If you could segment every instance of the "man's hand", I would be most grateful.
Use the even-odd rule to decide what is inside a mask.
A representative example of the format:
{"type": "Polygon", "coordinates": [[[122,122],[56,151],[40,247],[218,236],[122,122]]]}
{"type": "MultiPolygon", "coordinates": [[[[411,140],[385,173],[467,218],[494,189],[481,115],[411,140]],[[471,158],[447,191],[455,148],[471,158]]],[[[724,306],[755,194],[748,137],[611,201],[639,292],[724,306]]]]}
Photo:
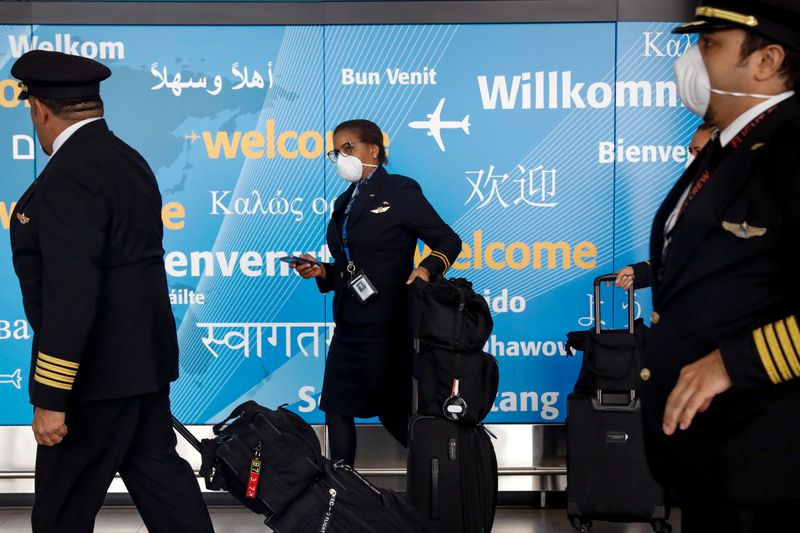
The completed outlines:
{"type": "Polygon", "coordinates": [[[707,411],[714,397],[730,388],[732,383],[723,362],[720,350],[718,349],[708,355],[682,368],[677,383],[671,392],[666,405],[663,422],[663,430],[666,435],[672,435],[677,426],[684,430],[688,429],[696,413],[707,411]]]}
{"type": "MultiPolygon", "coordinates": [[[[314,265],[305,263],[294,263],[290,263],[290,267],[295,269],[302,278],[307,279],[317,277],[324,279],[326,278],[326,273],[325,269],[315,264],[314,265]]],[[[309,254],[302,254],[300,257],[314,261],[317,260],[309,254]]]]}
{"type": "Polygon", "coordinates": [[[619,287],[625,290],[629,290],[633,286],[634,282],[634,269],[630,266],[626,266],[618,271],[615,282],[615,286],[619,287]]]}
{"type": "Polygon", "coordinates": [[[52,411],[38,407],[35,407],[32,429],[37,443],[41,445],[52,446],[60,443],[67,434],[67,427],[65,423],[65,412],[52,411]]]}
{"type": "Polygon", "coordinates": [[[430,272],[424,267],[416,267],[412,272],[407,280],[407,284],[411,284],[414,280],[418,278],[422,280],[426,283],[430,281],[430,272]]]}

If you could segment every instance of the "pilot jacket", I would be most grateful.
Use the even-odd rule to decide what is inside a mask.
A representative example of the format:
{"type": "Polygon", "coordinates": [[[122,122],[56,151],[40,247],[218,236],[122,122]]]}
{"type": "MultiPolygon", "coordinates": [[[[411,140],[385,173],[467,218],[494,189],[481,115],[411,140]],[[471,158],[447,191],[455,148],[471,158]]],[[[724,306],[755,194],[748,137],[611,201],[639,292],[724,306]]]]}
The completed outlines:
{"type": "Polygon", "coordinates": [[[695,163],[684,173],[657,212],[652,228],[650,249],[653,302],[652,327],[647,335],[645,364],[652,376],[643,383],[643,406],[649,456],[654,474],[670,485],[702,498],[741,501],[781,500],[800,497],[800,333],[798,321],[800,297],[800,98],[795,95],[759,115],[723,148],[709,142],[695,163]],[[714,398],[708,411],[697,414],[690,428],[668,437],[661,432],[665,404],[682,368],[719,348],[733,387],[714,398]],[[664,224],[682,194],[708,168],[711,177],[688,205],[678,221],[664,258],[664,224]]]}
{"type": "Polygon", "coordinates": [[[65,411],[70,402],[124,397],[158,391],[177,377],[178,348],[175,323],[169,303],[162,244],[161,199],[156,179],[143,158],[111,133],[103,119],[80,127],[62,146],[17,203],[12,214],[10,231],[14,268],[19,279],[25,312],[34,332],[30,387],[31,404],[52,410],[65,411]]]}
{"type": "Polygon", "coordinates": [[[418,183],[410,178],[387,173],[381,165],[359,188],[348,217],[347,243],[355,269],[365,272],[378,291],[378,295],[362,304],[349,289],[348,261],[343,247],[342,230],[346,209],[355,188],[354,183],[335,201],[332,217],[327,230],[327,240],[334,262],[325,264],[326,278],[317,282],[322,292],[334,291],[333,312],[336,328],[327,358],[320,409],[334,414],[361,417],[407,413],[410,407],[412,347],[407,318],[407,280],[413,269],[414,254],[419,239],[431,248],[431,253],[421,261],[420,266],[427,268],[432,276],[444,275],[461,251],[461,240],[440,217],[424,196],[418,183]]]}
{"type": "Polygon", "coordinates": [[[34,406],[66,413],[67,434],[60,444],[38,447],[36,461],[36,491],[32,517],[33,533],[92,532],[94,520],[114,475],[119,471],[150,532],[208,533],[214,530],[190,465],[177,455],[170,414],[169,383],[178,376],[178,348],[175,323],[168,298],[162,243],[161,198],[156,179],[143,157],[111,133],[102,119],[81,126],[69,137],[17,203],[11,218],[11,239],[14,266],[21,287],[25,312],[34,332],[29,399],[34,406]]]}

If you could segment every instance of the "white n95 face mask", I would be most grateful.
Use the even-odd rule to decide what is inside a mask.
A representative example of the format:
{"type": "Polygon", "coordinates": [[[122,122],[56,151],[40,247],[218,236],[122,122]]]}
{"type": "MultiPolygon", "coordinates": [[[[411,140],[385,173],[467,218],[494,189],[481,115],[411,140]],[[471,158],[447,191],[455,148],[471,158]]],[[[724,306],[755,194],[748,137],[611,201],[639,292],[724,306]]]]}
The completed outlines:
{"type": "Polygon", "coordinates": [[[358,157],[354,156],[347,156],[346,154],[340,153],[336,162],[338,174],[345,182],[357,182],[362,178],[363,168],[364,166],[377,168],[377,165],[367,164],[362,163],[358,157]]]}
{"type": "Polygon", "coordinates": [[[680,97],[685,106],[695,114],[701,117],[705,117],[709,104],[711,93],[742,97],[751,97],[765,99],[770,98],[775,95],[767,95],[752,93],[731,92],[711,88],[709,76],[698,45],[695,44],[675,62],[674,67],[677,89],[680,97]]]}

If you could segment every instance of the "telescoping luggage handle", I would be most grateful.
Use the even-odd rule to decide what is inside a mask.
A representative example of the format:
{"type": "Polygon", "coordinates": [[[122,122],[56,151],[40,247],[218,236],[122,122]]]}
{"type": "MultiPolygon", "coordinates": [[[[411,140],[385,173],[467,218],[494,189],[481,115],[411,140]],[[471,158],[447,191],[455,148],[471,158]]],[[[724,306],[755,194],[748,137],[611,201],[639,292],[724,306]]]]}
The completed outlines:
{"type": "MultiPolygon", "coordinates": [[[[601,333],[601,315],[600,317],[601,308],[600,287],[603,282],[613,282],[617,279],[615,273],[598,276],[594,281],[594,304],[595,326],[595,333],[601,333]]],[[[628,328],[630,333],[634,332],[635,311],[634,300],[634,291],[632,286],[627,292],[628,300],[628,328]]]]}
{"type": "MultiPolygon", "coordinates": [[[[594,281],[594,304],[595,326],[595,333],[599,334],[602,328],[601,315],[601,306],[600,287],[603,282],[613,282],[617,279],[615,273],[598,276],[594,281]]],[[[628,304],[628,332],[634,334],[635,309],[634,300],[634,290],[632,286],[631,288],[627,290],[628,304]]],[[[603,391],[598,389],[596,392],[596,398],[598,405],[602,405],[604,401],[603,396],[603,391]]],[[[634,405],[636,398],[636,390],[630,390],[628,394],[630,405],[634,405]]]]}
{"type": "Polygon", "coordinates": [[[201,444],[199,440],[172,414],[172,424],[175,430],[186,440],[199,452],[201,451],[201,444]]]}

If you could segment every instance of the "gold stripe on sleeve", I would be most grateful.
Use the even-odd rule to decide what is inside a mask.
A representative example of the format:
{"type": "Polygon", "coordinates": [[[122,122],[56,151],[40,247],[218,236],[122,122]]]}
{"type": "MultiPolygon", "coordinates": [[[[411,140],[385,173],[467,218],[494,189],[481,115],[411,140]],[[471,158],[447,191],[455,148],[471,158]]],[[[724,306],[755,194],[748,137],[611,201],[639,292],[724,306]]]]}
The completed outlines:
{"type": "Polygon", "coordinates": [[[786,324],[792,340],[794,345],[795,351],[800,354],[800,330],[797,323],[794,315],[790,315],[786,320],[786,324]]]}
{"type": "Polygon", "coordinates": [[[62,359],[55,357],[39,352],[38,354],[38,358],[50,363],[69,368],[77,370],[79,367],[79,363],[62,359]]]}
{"type": "Polygon", "coordinates": [[[770,379],[775,384],[779,384],[781,380],[774,366],[761,328],[757,328],[753,333],[754,340],[762,363],[770,379]]]}
{"type": "Polygon", "coordinates": [[[66,376],[77,376],[77,370],[71,370],[48,363],[42,360],[37,360],[36,367],[41,368],[62,374],[66,376]]]}
{"type": "Polygon", "coordinates": [[[775,329],[782,346],[785,357],[788,361],[795,378],[800,377],[800,361],[790,339],[783,319],[774,323],[775,329]]]}
{"type": "Polygon", "coordinates": [[[69,377],[65,376],[39,368],[38,367],[35,371],[36,374],[58,381],[65,383],[74,383],[74,378],[69,377]]]}
{"type": "Polygon", "coordinates": [[[780,346],[772,324],[767,324],[763,328],[768,345],[772,354],[772,356],[783,379],[784,380],[791,380],[792,376],[782,350],[780,346]]]}
{"type": "Polygon", "coordinates": [[[44,385],[64,390],[71,391],[73,386],[54,381],[48,379],[35,374],[33,380],[44,385]]]}
{"type": "Polygon", "coordinates": [[[445,267],[446,270],[450,268],[451,265],[449,261],[446,256],[442,253],[437,251],[431,251],[431,255],[440,259],[444,263],[445,267]]]}

